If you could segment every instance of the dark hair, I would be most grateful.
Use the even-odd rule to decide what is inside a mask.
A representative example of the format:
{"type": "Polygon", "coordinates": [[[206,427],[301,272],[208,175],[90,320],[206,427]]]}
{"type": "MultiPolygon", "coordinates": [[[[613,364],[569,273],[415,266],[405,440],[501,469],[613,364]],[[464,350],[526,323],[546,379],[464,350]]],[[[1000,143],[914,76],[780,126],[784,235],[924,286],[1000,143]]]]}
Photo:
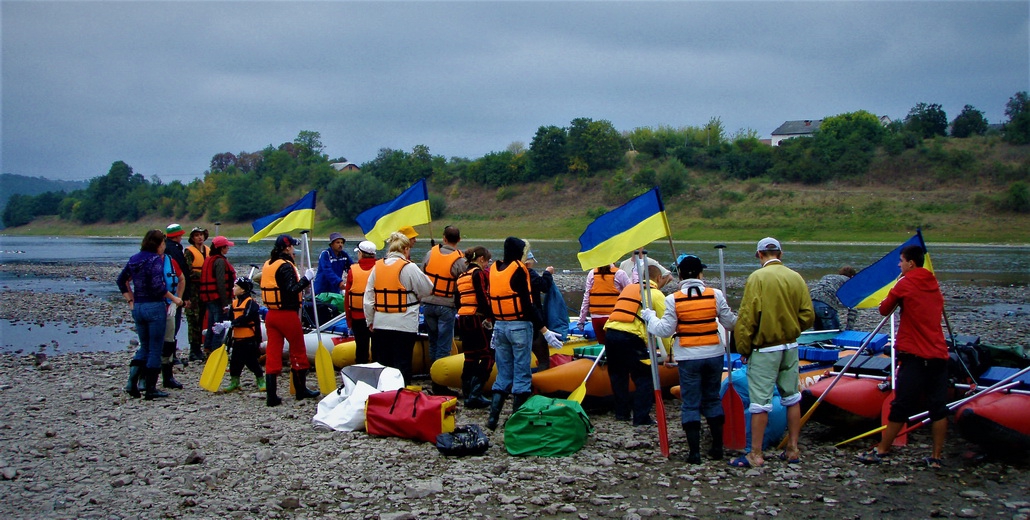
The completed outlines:
{"type": "Polygon", "coordinates": [[[911,245],[902,249],[901,256],[905,259],[914,262],[917,267],[923,267],[925,260],[925,251],[922,246],[916,245],[911,245]]]}
{"type": "Polygon", "coordinates": [[[461,241],[460,232],[457,227],[448,225],[444,228],[443,232],[443,236],[445,240],[449,243],[455,244],[461,241]]]}
{"type": "Polygon", "coordinates": [[[279,259],[284,249],[274,245],[270,253],[270,262],[273,262],[279,259]]]}
{"type": "Polygon", "coordinates": [[[856,269],[849,265],[846,265],[841,267],[838,273],[840,275],[846,276],[850,278],[855,276],[857,273],[856,269]]]}
{"type": "Polygon", "coordinates": [[[464,257],[469,267],[473,266],[472,262],[479,258],[486,258],[488,261],[492,258],[490,253],[484,246],[474,246],[464,250],[464,257]]]}
{"type": "Polygon", "coordinates": [[[159,247],[164,241],[166,237],[165,233],[163,231],[156,229],[152,229],[147,232],[142,240],[140,250],[141,251],[156,253],[159,247]]]}

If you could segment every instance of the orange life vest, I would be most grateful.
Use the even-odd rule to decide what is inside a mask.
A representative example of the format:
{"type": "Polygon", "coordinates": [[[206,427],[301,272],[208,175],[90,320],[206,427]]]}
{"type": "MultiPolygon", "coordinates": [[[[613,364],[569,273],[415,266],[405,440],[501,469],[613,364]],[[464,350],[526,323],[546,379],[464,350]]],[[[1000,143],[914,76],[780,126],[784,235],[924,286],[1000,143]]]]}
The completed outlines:
{"type": "Polygon", "coordinates": [[[481,276],[481,268],[477,265],[475,265],[458,278],[456,283],[459,302],[457,314],[463,316],[470,316],[476,313],[478,306],[478,302],[474,284],[474,276],[481,276]]]}
{"type": "Polygon", "coordinates": [[[706,287],[702,293],[697,287],[687,288],[686,296],[681,292],[676,295],[675,302],[677,321],[675,336],[679,338],[679,345],[683,347],[691,347],[715,345],[720,343],[718,332],[717,313],[714,289],[706,287]]]}
{"type": "Polygon", "coordinates": [[[185,248],[185,250],[191,252],[192,259],[192,263],[190,266],[191,273],[190,274],[191,278],[196,279],[200,278],[205,260],[210,252],[209,247],[202,243],[200,249],[192,245],[185,248]]]}
{"type": "Polygon", "coordinates": [[[351,265],[348,276],[351,283],[351,286],[347,294],[347,299],[346,303],[347,311],[351,319],[364,319],[363,299],[369,276],[372,270],[372,267],[366,270],[361,268],[359,264],[356,263],[351,265]]]}
{"type": "Polygon", "coordinates": [[[622,291],[619,296],[609,317],[609,320],[619,322],[632,322],[637,319],[640,319],[639,312],[641,308],[641,287],[639,283],[626,286],[622,291]]]}
{"type": "Polygon", "coordinates": [[[200,301],[205,303],[219,301],[218,285],[215,276],[213,264],[216,260],[220,258],[225,261],[224,286],[230,294],[230,300],[232,288],[236,277],[234,268],[223,255],[218,254],[214,254],[209,256],[205,259],[200,280],[199,291],[199,295],[200,301]]]}
{"type": "Polygon", "coordinates": [[[594,269],[592,288],[590,292],[589,309],[590,314],[600,316],[611,315],[613,309],[620,295],[615,285],[615,274],[619,269],[608,266],[594,269]]]}
{"type": "Polygon", "coordinates": [[[428,262],[425,267],[425,273],[429,278],[433,285],[432,295],[449,298],[454,296],[456,285],[456,278],[452,277],[451,273],[451,269],[455,261],[462,257],[461,253],[457,251],[445,254],[443,253],[440,244],[430,250],[428,262]]]}
{"type": "MultiPolygon", "coordinates": [[[[248,296],[242,300],[235,299],[232,306],[235,320],[239,320],[244,314],[248,306],[252,300],[252,298],[248,296]]],[[[233,328],[233,337],[236,339],[246,339],[255,337],[257,333],[252,324],[251,326],[233,328]]]]}
{"type": "Polygon", "coordinates": [[[410,307],[418,305],[418,301],[408,302],[408,295],[416,295],[413,291],[408,290],[400,281],[400,274],[403,268],[411,262],[402,259],[398,259],[388,266],[383,258],[376,262],[375,270],[376,276],[373,288],[375,299],[375,308],[376,312],[395,313],[402,313],[407,311],[410,307]]]}
{"type": "MultiPolygon", "coordinates": [[[[284,263],[288,263],[293,269],[299,280],[299,274],[296,269],[295,265],[280,258],[274,261],[266,261],[262,268],[260,284],[264,304],[271,310],[282,310],[284,302],[281,289],[278,285],[275,275],[280,266],[284,263]]],[[[298,293],[296,296],[296,304],[300,304],[302,296],[298,293]]]]}
{"type": "Polygon", "coordinates": [[[517,271],[521,269],[526,279],[526,287],[530,288],[530,279],[528,269],[520,260],[514,260],[502,270],[495,265],[490,271],[489,280],[489,294],[491,309],[495,319],[501,321],[508,321],[525,320],[527,309],[523,309],[521,298],[511,287],[511,283],[517,271]]]}

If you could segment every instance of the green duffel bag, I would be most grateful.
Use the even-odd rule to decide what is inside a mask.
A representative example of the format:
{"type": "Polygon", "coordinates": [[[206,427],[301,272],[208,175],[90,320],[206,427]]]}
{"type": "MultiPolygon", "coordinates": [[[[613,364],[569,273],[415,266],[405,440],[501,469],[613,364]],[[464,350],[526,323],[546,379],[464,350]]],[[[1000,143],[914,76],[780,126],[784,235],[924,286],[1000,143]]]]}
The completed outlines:
{"type": "Polygon", "coordinates": [[[532,456],[557,457],[570,455],[581,449],[593,429],[588,417],[578,402],[535,395],[525,402],[521,408],[509,417],[504,427],[504,437],[505,447],[509,454],[517,456],[532,456]]]}

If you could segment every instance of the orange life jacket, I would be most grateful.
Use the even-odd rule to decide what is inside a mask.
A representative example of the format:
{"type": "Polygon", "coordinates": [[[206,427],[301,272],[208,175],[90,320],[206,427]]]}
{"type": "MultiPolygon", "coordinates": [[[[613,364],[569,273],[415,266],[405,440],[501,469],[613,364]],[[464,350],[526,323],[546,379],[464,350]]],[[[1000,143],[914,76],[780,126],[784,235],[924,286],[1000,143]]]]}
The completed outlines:
{"type": "Polygon", "coordinates": [[[231,292],[236,276],[235,270],[229,262],[223,255],[217,254],[212,254],[205,259],[200,280],[199,291],[199,295],[200,301],[205,303],[219,301],[220,297],[214,271],[213,263],[220,258],[225,261],[224,284],[225,289],[229,291],[231,300],[231,292]]]}
{"type": "MultiPolygon", "coordinates": [[[[260,284],[263,302],[269,309],[276,310],[282,310],[284,302],[282,292],[275,275],[280,266],[284,263],[288,263],[293,269],[299,280],[299,274],[296,269],[295,265],[281,258],[274,261],[266,261],[262,268],[260,284]]],[[[298,293],[296,296],[296,304],[300,304],[302,296],[298,293]]]]}
{"type": "Polygon", "coordinates": [[[640,319],[639,312],[641,308],[641,287],[639,283],[627,285],[622,291],[619,296],[609,317],[609,320],[620,322],[632,322],[637,319],[640,319]]]}
{"type": "Polygon", "coordinates": [[[192,259],[192,263],[190,266],[190,277],[194,279],[199,279],[201,275],[204,263],[210,252],[209,247],[202,243],[200,249],[192,245],[185,248],[185,250],[191,252],[192,259]]]}
{"type": "MultiPolygon", "coordinates": [[[[241,300],[238,299],[234,300],[232,306],[235,320],[240,319],[244,314],[248,306],[252,300],[252,298],[248,296],[241,300]]],[[[239,327],[233,327],[233,337],[236,339],[248,339],[256,336],[257,332],[252,324],[251,326],[239,327]]]]}
{"type": "Polygon", "coordinates": [[[455,251],[446,254],[442,253],[441,245],[437,245],[430,250],[428,262],[425,267],[425,273],[429,278],[433,284],[432,296],[449,297],[453,297],[456,289],[456,278],[452,277],[451,273],[451,269],[455,261],[462,257],[462,253],[455,251]]]}
{"type": "Polygon", "coordinates": [[[347,294],[347,299],[346,303],[347,311],[351,319],[364,319],[363,299],[369,276],[373,268],[365,270],[357,263],[351,265],[348,276],[351,283],[350,288],[347,294]]]}
{"type": "Polygon", "coordinates": [[[402,313],[407,311],[410,307],[418,305],[418,300],[408,303],[408,295],[415,295],[413,291],[408,290],[400,281],[401,270],[411,262],[402,259],[398,259],[388,266],[383,258],[376,262],[375,270],[376,276],[373,288],[375,299],[375,308],[376,312],[395,313],[402,313]]]}
{"type": "Polygon", "coordinates": [[[620,295],[614,283],[615,274],[619,269],[608,266],[594,269],[592,288],[590,292],[589,307],[590,314],[600,316],[611,315],[613,309],[620,295]]]}
{"type": "Polygon", "coordinates": [[[526,279],[526,287],[530,288],[530,279],[528,269],[519,259],[510,263],[502,270],[495,265],[490,271],[489,282],[489,294],[491,309],[495,319],[501,321],[507,321],[526,320],[528,309],[523,309],[521,297],[511,287],[511,283],[517,271],[521,269],[526,279]]]}
{"type": "Polygon", "coordinates": [[[475,265],[458,278],[456,283],[459,302],[457,314],[463,316],[470,316],[476,313],[478,306],[478,302],[474,284],[474,276],[481,276],[481,268],[477,265],[475,265]]]}
{"type": "Polygon", "coordinates": [[[691,347],[715,345],[720,341],[718,333],[717,312],[714,289],[706,287],[702,293],[696,286],[688,289],[686,296],[681,292],[676,295],[675,302],[677,321],[675,336],[679,338],[679,345],[683,347],[691,347]]]}

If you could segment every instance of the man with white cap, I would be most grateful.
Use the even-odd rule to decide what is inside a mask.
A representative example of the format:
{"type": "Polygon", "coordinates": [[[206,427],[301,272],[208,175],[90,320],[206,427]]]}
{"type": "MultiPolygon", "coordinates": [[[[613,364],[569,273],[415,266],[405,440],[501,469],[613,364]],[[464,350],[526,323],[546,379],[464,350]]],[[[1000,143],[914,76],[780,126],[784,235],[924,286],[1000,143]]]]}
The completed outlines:
{"type": "Polygon", "coordinates": [[[366,240],[359,243],[354,251],[358,256],[358,262],[350,266],[344,289],[344,299],[346,307],[346,318],[349,330],[354,337],[356,346],[355,363],[362,364],[377,361],[370,358],[370,349],[371,333],[366,322],[363,306],[363,300],[369,275],[375,265],[377,248],[373,242],[366,240]]]}
{"type": "Polygon", "coordinates": [[[797,337],[814,323],[815,314],[806,283],[799,274],[783,265],[780,243],[775,238],[767,237],[758,242],[756,256],[762,266],[748,277],[739,309],[735,332],[737,352],[748,361],[747,378],[750,398],[751,428],[751,451],[731,461],[730,465],[738,467],[761,467],[764,463],[763,450],[764,432],[768,423],[768,414],[772,409],[772,399],[774,387],[779,389],[782,405],[787,409],[788,439],[786,449],[778,457],[789,463],[801,462],[798,441],[801,424],[797,337]]]}

